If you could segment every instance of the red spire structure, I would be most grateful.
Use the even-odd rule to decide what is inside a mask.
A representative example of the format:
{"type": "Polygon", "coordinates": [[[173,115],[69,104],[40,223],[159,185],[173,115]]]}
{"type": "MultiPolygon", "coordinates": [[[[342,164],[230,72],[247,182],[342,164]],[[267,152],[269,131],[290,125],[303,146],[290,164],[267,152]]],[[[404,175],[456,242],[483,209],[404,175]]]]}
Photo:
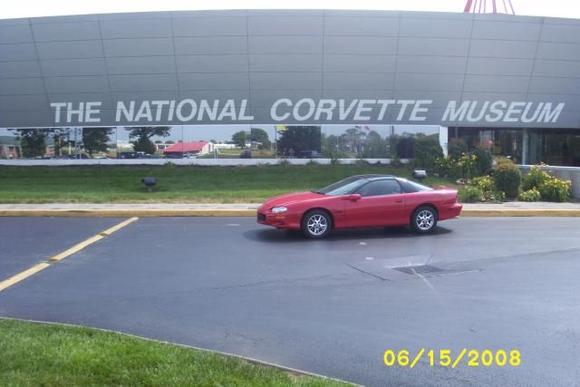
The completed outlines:
{"type": "Polygon", "coordinates": [[[515,11],[513,6],[511,0],[467,0],[464,10],[464,13],[488,13],[499,14],[497,13],[515,15],[515,11]]]}

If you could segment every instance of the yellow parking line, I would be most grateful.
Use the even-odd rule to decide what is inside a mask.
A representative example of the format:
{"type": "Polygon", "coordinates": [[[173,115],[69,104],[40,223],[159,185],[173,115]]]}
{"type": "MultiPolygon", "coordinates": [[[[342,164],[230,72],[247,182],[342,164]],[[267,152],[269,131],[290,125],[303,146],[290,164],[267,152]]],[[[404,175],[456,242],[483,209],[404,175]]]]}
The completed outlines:
{"type": "Polygon", "coordinates": [[[124,221],[93,236],[77,244],[62,252],[50,257],[46,262],[39,263],[19,273],[0,282],[0,292],[20,282],[45,269],[57,262],[80,251],[90,245],[110,235],[128,225],[138,220],[137,216],[124,221]]]}
{"type": "Polygon", "coordinates": [[[12,286],[17,283],[45,269],[50,266],[50,263],[43,262],[33,266],[28,269],[17,274],[1,282],[0,283],[0,292],[7,288],[12,286]]]}
{"type": "Polygon", "coordinates": [[[99,235],[104,236],[108,236],[115,232],[131,223],[132,223],[138,220],[138,217],[133,217],[131,218],[126,220],[106,230],[105,230],[98,234],[99,235]]]}
{"type": "Polygon", "coordinates": [[[62,252],[48,258],[48,262],[56,262],[61,260],[80,251],[90,245],[104,238],[105,237],[100,235],[96,235],[81,242],[62,252]]]}

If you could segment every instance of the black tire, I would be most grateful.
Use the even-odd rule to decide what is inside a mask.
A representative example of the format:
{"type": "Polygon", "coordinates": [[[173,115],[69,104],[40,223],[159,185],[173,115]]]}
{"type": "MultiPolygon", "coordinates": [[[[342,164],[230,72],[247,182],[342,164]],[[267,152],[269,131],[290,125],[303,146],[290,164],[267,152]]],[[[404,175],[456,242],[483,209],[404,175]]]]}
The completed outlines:
{"type": "Polygon", "coordinates": [[[332,219],[330,215],[326,212],[321,210],[311,210],[304,215],[301,224],[302,233],[307,237],[313,239],[321,239],[325,237],[330,233],[332,226],[332,219]]]}
{"type": "Polygon", "coordinates": [[[416,209],[411,216],[410,225],[414,232],[422,234],[433,232],[437,225],[438,220],[437,211],[433,207],[429,206],[421,206],[416,209]]]}

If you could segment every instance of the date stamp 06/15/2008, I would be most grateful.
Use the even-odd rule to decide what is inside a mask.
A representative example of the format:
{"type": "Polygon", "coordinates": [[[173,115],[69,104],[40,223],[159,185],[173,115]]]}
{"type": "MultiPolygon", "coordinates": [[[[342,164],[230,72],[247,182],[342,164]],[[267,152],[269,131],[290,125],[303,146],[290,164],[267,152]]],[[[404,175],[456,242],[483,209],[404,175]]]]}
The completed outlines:
{"type": "Polygon", "coordinates": [[[433,367],[443,367],[456,368],[460,366],[477,367],[517,367],[521,365],[522,361],[520,350],[512,349],[507,350],[503,349],[494,350],[488,349],[477,349],[463,348],[459,350],[421,348],[416,351],[410,351],[406,349],[386,349],[383,355],[383,362],[386,367],[400,367],[413,368],[419,364],[423,364],[433,367]]]}

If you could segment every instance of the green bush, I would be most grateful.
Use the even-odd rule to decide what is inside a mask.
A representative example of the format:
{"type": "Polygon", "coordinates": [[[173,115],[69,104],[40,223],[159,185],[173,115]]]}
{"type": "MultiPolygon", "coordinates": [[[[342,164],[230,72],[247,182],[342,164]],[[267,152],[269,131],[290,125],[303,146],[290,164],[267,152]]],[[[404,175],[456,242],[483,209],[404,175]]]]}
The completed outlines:
{"type": "Polygon", "coordinates": [[[541,195],[539,191],[535,188],[531,188],[531,189],[521,192],[518,197],[518,200],[526,202],[533,202],[540,201],[541,197],[541,195]]]}
{"type": "Polygon", "coordinates": [[[434,160],[434,173],[441,177],[452,177],[453,161],[451,158],[442,157],[439,157],[434,160]]]}
{"type": "Polygon", "coordinates": [[[473,186],[467,186],[461,187],[458,191],[458,196],[460,201],[466,203],[478,202],[484,200],[484,196],[482,191],[480,188],[473,186]]]}
{"type": "Polygon", "coordinates": [[[482,192],[485,200],[489,200],[492,199],[493,194],[495,190],[494,180],[489,176],[481,176],[472,179],[469,185],[479,188],[482,192]]]}
{"type": "Polygon", "coordinates": [[[533,188],[539,189],[544,183],[552,177],[544,170],[542,166],[533,166],[528,173],[523,177],[522,188],[525,191],[531,190],[533,188]]]}
{"type": "Polygon", "coordinates": [[[419,168],[425,168],[429,170],[434,170],[435,164],[435,160],[438,158],[443,157],[443,152],[441,147],[439,143],[438,137],[432,136],[418,136],[415,140],[415,154],[414,165],[419,168]]]}
{"type": "Polygon", "coordinates": [[[497,190],[503,192],[508,199],[513,199],[518,197],[521,181],[521,173],[515,164],[510,159],[500,159],[498,161],[493,174],[494,183],[497,190]]]}
{"type": "Polygon", "coordinates": [[[474,154],[464,153],[456,160],[457,164],[460,169],[461,173],[461,177],[465,179],[469,179],[476,175],[476,168],[477,158],[474,154]]]}
{"type": "Polygon", "coordinates": [[[501,191],[496,190],[494,191],[493,191],[491,196],[490,199],[490,200],[499,201],[501,202],[506,201],[506,197],[505,193],[501,191]]]}
{"type": "Polygon", "coordinates": [[[467,153],[468,149],[467,145],[463,139],[453,139],[448,142],[448,156],[455,159],[458,159],[462,154],[467,153]]]}
{"type": "Polygon", "coordinates": [[[485,175],[491,172],[492,168],[493,158],[491,153],[489,150],[481,148],[477,148],[472,152],[476,156],[475,165],[475,171],[476,175],[480,176],[485,175]]]}
{"type": "Polygon", "coordinates": [[[559,179],[551,176],[548,180],[544,181],[542,185],[538,189],[542,200],[556,202],[563,202],[568,201],[571,195],[571,182],[559,179]]]}

